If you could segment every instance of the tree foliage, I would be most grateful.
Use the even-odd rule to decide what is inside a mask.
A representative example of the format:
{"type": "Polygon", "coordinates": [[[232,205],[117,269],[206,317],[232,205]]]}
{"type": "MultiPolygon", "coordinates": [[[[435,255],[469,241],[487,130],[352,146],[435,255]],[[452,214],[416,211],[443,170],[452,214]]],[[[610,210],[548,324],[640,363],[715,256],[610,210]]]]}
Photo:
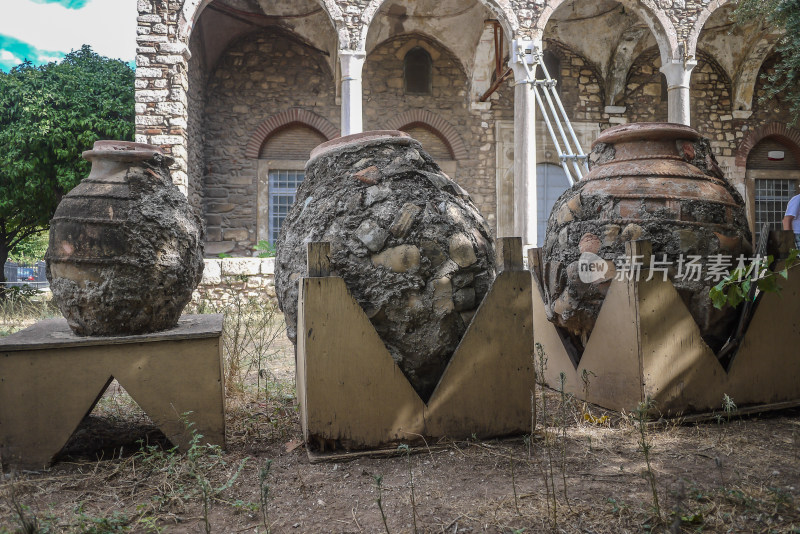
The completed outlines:
{"type": "Polygon", "coordinates": [[[734,12],[735,21],[739,24],[746,24],[755,21],[763,21],[785,31],[774,48],[779,56],[774,73],[766,76],[765,93],[761,98],[761,102],[779,98],[789,104],[792,124],[798,124],[800,120],[800,0],[740,0],[734,12]]]}
{"type": "Polygon", "coordinates": [[[95,141],[101,139],[131,140],[134,132],[134,71],[124,62],[101,57],[85,45],[80,50],[71,52],[63,60],[36,67],[27,61],[6,73],[0,72],[0,266],[6,261],[10,251],[27,237],[47,227],[61,198],[90,172],[90,163],[80,158],[82,151],[90,149],[95,141]]]}

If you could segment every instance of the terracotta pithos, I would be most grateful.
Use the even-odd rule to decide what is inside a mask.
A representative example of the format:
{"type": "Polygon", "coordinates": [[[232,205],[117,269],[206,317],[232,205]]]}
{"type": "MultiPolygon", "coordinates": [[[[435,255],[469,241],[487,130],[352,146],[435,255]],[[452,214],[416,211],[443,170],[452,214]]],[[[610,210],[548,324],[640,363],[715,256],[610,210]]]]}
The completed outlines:
{"type": "Polygon", "coordinates": [[[90,175],[65,196],[59,205],[51,222],[49,246],[46,256],[47,273],[54,299],[75,334],[90,336],[129,335],[165,330],[176,325],[181,313],[203,273],[203,224],[170,178],[169,167],[172,160],[164,155],[160,148],[149,145],[118,141],[97,141],[92,150],[83,153],[83,157],[93,163],[90,175]]]}
{"type": "Polygon", "coordinates": [[[641,123],[618,126],[604,131],[594,144],[590,159],[591,169],[588,175],[563,194],[555,204],[548,222],[544,254],[544,280],[548,318],[567,332],[579,348],[584,345],[591,332],[608,288],[624,253],[625,241],[651,240],[655,259],[668,267],[668,274],[699,326],[705,341],[717,351],[728,337],[735,313],[713,309],[708,293],[715,281],[707,280],[708,266],[715,255],[733,256],[751,252],[751,238],[742,198],[723,176],[706,140],[688,126],[665,123],[641,123]],[[580,255],[597,255],[607,268],[603,276],[580,274],[580,255]],[[701,270],[700,276],[688,275],[687,262],[693,259],[701,270]]]}
{"type": "Polygon", "coordinates": [[[276,271],[276,293],[286,318],[289,337],[296,340],[298,279],[306,274],[307,243],[320,240],[331,243],[331,273],[341,277],[378,332],[396,362],[424,401],[430,396],[469,323],[494,279],[494,247],[491,229],[464,190],[444,174],[419,143],[400,131],[375,131],[349,136],[322,144],[313,151],[307,165],[305,180],[297,192],[296,202],[285,219],[277,246],[276,271]]]}

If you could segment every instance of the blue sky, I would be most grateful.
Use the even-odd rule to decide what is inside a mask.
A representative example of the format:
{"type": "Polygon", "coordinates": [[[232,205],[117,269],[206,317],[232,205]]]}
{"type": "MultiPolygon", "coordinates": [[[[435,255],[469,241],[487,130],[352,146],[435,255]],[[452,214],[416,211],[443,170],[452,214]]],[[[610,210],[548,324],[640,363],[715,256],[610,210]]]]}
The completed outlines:
{"type": "Polygon", "coordinates": [[[66,53],[87,43],[99,54],[133,63],[135,52],[136,22],[136,0],[3,0],[3,15],[0,19],[0,70],[7,71],[27,58],[37,65],[63,58],[66,53]]]}

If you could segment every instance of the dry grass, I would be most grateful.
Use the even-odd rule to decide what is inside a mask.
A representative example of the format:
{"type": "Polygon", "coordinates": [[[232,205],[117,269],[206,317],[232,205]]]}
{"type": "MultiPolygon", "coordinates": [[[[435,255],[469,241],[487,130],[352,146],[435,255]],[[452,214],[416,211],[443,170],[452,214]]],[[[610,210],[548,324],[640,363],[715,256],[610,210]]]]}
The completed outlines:
{"type": "MultiPolygon", "coordinates": [[[[697,424],[647,427],[650,460],[661,509],[661,522],[654,517],[652,492],[639,442],[641,429],[625,414],[608,413],[561,396],[558,392],[539,388],[539,425],[532,436],[487,442],[440,442],[406,455],[380,459],[361,458],[345,463],[310,464],[303,448],[294,395],[293,349],[282,333],[274,339],[268,356],[249,353],[236,363],[238,386],[227,390],[227,451],[197,450],[193,461],[173,449],[124,390],[114,383],[51,468],[42,472],[6,473],[0,483],[0,532],[68,532],[73,533],[136,532],[196,533],[205,531],[203,487],[210,488],[208,522],[211,532],[287,532],[396,533],[417,532],[579,532],[583,533],[668,532],[800,532],[800,410],[697,424]],[[377,503],[376,476],[381,477],[381,502],[386,524],[377,503]],[[546,399],[547,413],[541,411],[542,399],[546,399]]],[[[280,316],[271,316],[269,323],[280,330],[280,316]]]]}

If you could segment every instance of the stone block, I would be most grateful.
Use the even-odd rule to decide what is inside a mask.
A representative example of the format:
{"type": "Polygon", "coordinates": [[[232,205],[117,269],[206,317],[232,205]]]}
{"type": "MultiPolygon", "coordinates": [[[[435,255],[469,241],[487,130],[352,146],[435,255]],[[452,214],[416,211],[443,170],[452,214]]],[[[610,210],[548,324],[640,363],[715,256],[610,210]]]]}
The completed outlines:
{"type": "Polygon", "coordinates": [[[222,274],[226,276],[234,276],[238,275],[253,276],[260,274],[261,266],[261,258],[226,258],[221,261],[222,274]]]}
{"type": "Polygon", "coordinates": [[[201,284],[208,285],[216,285],[221,283],[221,260],[217,259],[204,259],[204,269],[201,284]]]}

